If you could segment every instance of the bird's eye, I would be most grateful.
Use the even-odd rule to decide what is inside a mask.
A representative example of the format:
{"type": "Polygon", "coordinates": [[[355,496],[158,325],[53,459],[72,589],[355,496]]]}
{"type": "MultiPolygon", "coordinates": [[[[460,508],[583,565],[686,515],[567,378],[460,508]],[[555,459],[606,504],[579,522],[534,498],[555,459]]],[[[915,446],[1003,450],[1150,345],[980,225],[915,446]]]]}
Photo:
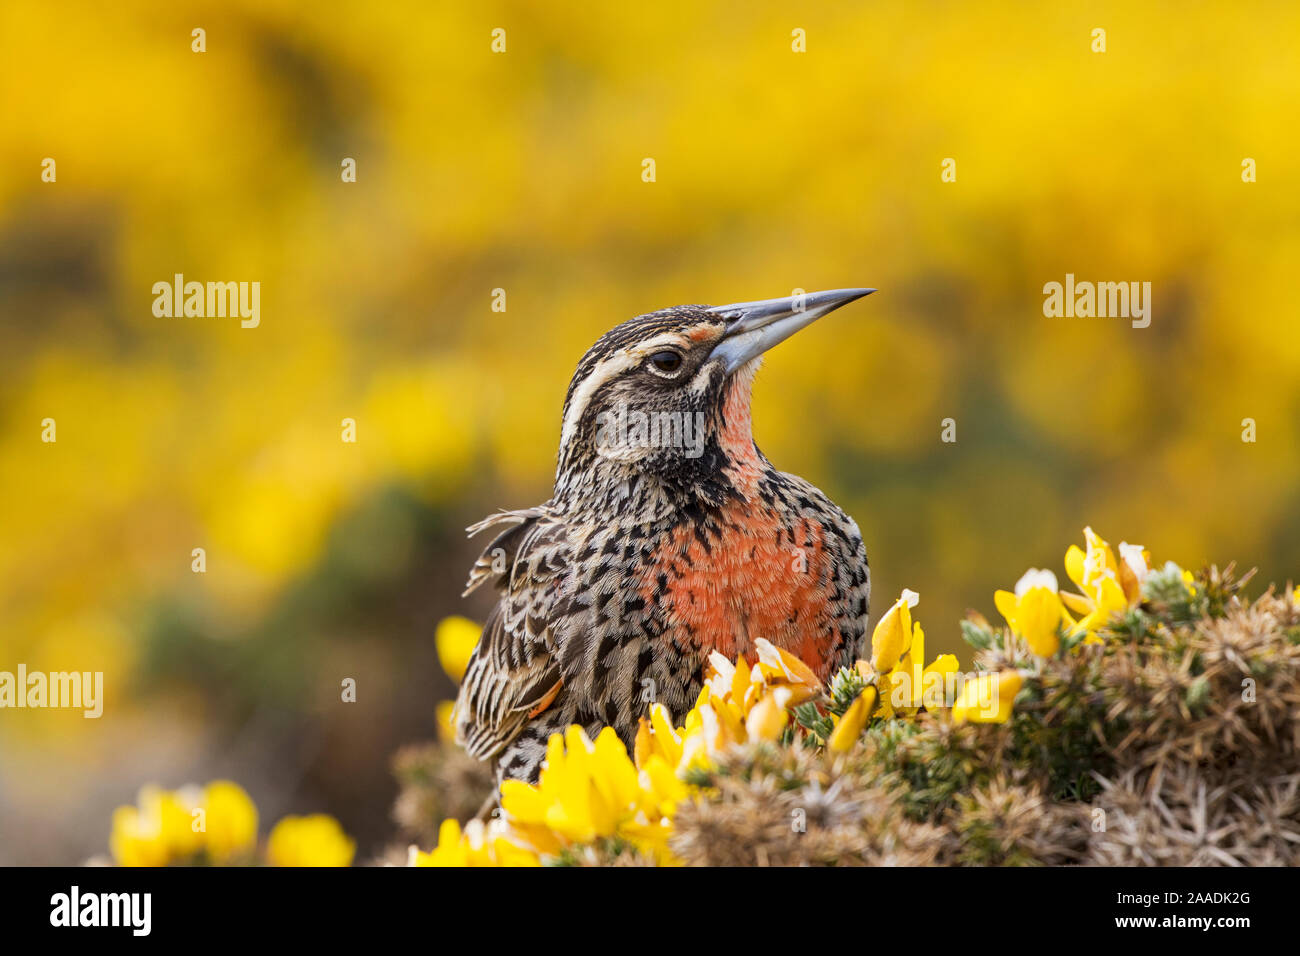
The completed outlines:
{"type": "Polygon", "coordinates": [[[662,373],[669,374],[676,372],[682,365],[682,356],[676,352],[667,350],[652,354],[649,360],[655,370],[662,373]]]}

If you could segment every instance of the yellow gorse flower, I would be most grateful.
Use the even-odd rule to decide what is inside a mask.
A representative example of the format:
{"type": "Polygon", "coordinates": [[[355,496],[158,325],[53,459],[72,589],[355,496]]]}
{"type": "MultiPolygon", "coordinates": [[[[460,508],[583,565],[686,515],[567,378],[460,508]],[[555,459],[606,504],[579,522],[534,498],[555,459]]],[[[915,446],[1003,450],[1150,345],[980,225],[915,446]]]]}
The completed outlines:
{"type": "Polygon", "coordinates": [[[822,685],[810,668],[798,658],[762,639],[754,642],[758,660],[751,666],[742,655],[734,664],[717,652],[710,657],[704,688],[679,727],[663,704],[654,704],[638,728],[631,759],[613,728],[604,728],[593,742],[579,725],[551,737],[537,785],[505,780],[500,791],[504,818],[485,830],[469,825],[463,833],[453,821],[444,822],[437,848],[427,855],[415,850],[414,865],[522,865],[533,859],[562,854],[566,849],[608,838],[622,839],[665,864],[676,862],[667,847],[673,814],[691,790],[680,776],[692,767],[708,765],[728,747],[748,741],[780,739],[790,722],[789,709],[823,694],[822,685]]]}
{"type": "Polygon", "coordinates": [[[992,723],[1004,723],[1011,716],[1014,700],[1023,683],[1023,677],[1018,671],[1009,670],[993,673],[985,673],[965,682],[952,710],[953,722],[992,723]]]}
{"type": "Polygon", "coordinates": [[[147,785],[141,789],[135,806],[121,806],[114,811],[110,839],[110,849],[114,859],[120,866],[163,866],[192,859],[202,850],[203,834],[195,828],[192,796],[182,797],[178,793],[147,785]]]}
{"type": "Polygon", "coordinates": [[[480,638],[482,630],[481,626],[462,616],[450,616],[440,621],[435,631],[435,643],[440,663],[445,672],[457,683],[461,682],[473,651],[480,638]]]}
{"type": "Polygon", "coordinates": [[[1023,636],[1033,653],[1042,657],[1050,657],[1056,654],[1060,645],[1059,632],[1063,623],[1072,624],[1065,610],[1058,588],[1056,576],[1049,571],[1033,569],[1021,577],[1013,592],[999,590],[994,595],[995,604],[1013,631],[1023,636]]]}
{"type": "Polygon", "coordinates": [[[919,594],[904,588],[900,597],[879,620],[873,633],[871,664],[878,673],[887,673],[893,669],[910,648],[914,635],[911,611],[919,602],[919,594]]]}
{"type": "Polygon", "coordinates": [[[228,781],[215,781],[201,789],[190,785],[173,792],[149,785],[141,789],[136,805],[119,807],[114,811],[109,843],[113,858],[120,866],[164,866],[175,863],[201,862],[205,856],[212,863],[225,863],[252,852],[256,845],[258,817],[256,808],[248,794],[238,785],[228,781]]]}
{"type": "Polygon", "coordinates": [[[838,753],[847,752],[853,748],[866,725],[874,708],[878,694],[874,687],[867,687],[857,696],[849,707],[836,723],[835,728],[827,742],[827,750],[838,753]]]}
{"type": "Polygon", "coordinates": [[[336,819],[326,814],[315,814],[306,816],[287,816],[277,823],[269,835],[266,853],[268,863],[275,866],[296,867],[345,867],[351,864],[355,851],[355,842],[348,837],[336,819]]]}
{"type": "Polygon", "coordinates": [[[1118,559],[1108,543],[1088,527],[1084,529],[1086,550],[1072,544],[1065,556],[1066,573],[1081,593],[1061,592],[1060,596],[1066,608],[1081,616],[1077,622],[1070,621],[1075,632],[1084,632],[1095,640],[1095,631],[1116,613],[1134,606],[1141,600],[1141,587],[1150,570],[1149,554],[1139,545],[1120,544],[1118,559]]]}
{"type": "Polygon", "coordinates": [[[924,665],[925,651],[925,635],[920,623],[912,620],[911,611],[920,601],[916,591],[904,589],[899,598],[884,614],[873,631],[871,660],[858,660],[855,666],[860,676],[876,691],[868,717],[891,718],[898,715],[913,716],[923,706],[934,710],[944,705],[943,688],[948,675],[956,672],[959,663],[954,655],[941,655],[928,665],[924,665]]]}
{"type": "Polygon", "coordinates": [[[219,780],[210,783],[204,788],[203,799],[205,830],[204,834],[206,849],[215,862],[225,862],[253,852],[257,844],[258,812],[251,798],[243,788],[230,781],[219,780]]]}
{"type": "Polygon", "coordinates": [[[621,838],[665,863],[673,861],[666,844],[671,831],[670,814],[687,790],[660,755],[650,754],[643,768],[636,767],[613,728],[604,728],[593,743],[581,726],[572,725],[563,736],[553,734],[548,743],[547,757],[536,785],[507,780],[501,787],[501,804],[511,828],[528,847],[550,856],[573,844],[589,844],[601,838],[621,838]]]}
{"type": "Polygon", "coordinates": [[[675,727],[666,708],[659,704],[652,705],[649,718],[642,718],[634,748],[638,767],[645,768],[650,757],[657,757],[679,774],[694,766],[707,765],[730,746],[753,741],[777,741],[790,723],[789,709],[821,696],[824,688],[812,670],[799,658],[761,638],[754,643],[759,660],[751,666],[742,654],[734,664],[717,651],[710,656],[703,690],[681,727],[675,727]]]}
{"type": "Polygon", "coordinates": [[[531,867],[540,866],[540,860],[535,852],[516,843],[508,827],[502,820],[495,819],[485,825],[481,820],[471,820],[463,831],[455,819],[447,819],[440,825],[438,845],[427,854],[412,845],[408,865],[419,867],[531,867]]]}

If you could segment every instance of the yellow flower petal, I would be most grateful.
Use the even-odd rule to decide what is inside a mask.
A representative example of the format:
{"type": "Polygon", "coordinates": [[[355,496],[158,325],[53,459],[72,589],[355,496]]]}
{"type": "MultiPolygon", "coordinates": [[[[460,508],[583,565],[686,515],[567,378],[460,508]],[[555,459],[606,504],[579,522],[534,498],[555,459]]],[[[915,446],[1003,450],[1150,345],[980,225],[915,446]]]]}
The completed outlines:
{"type": "Polygon", "coordinates": [[[739,655],[735,669],[730,689],[730,699],[739,705],[744,706],[746,692],[752,680],[751,670],[744,656],[739,655]]]}
{"type": "Polygon", "coordinates": [[[208,851],[214,861],[221,862],[242,853],[251,852],[257,843],[258,814],[255,804],[243,788],[232,782],[219,780],[208,784],[203,792],[204,825],[203,837],[208,851]]]}
{"type": "Polygon", "coordinates": [[[1009,670],[995,673],[985,673],[965,682],[952,710],[953,720],[957,723],[969,722],[976,723],[1001,723],[1010,718],[1014,700],[1024,681],[1019,672],[1009,670]]]}
{"type": "Polygon", "coordinates": [[[855,699],[838,722],[827,743],[827,747],[831,752],[844,753],[853,748],[865,727],[875,703],[876,691],[874,687],[866,687],[855,699]]]}
{"type": "Polygon", "coordinates": [[[526,824],[544,824],[548,802],[542,795],[537,787],[518,780],[503,780],[500,789],[500,798],[502,807],[511,820],[526,824]]]}
{"type": "Polygon", "coordinates": [[[1035,587],[1030,589],[1019,599],[1016,614],[1016,629],[1025,639],[1034,654],[1043,657],[1050,657],[1056,654],[1060,646],[1059,629],[1062,622],[1064,611],[1060,597],[1055,590],[1044,587],[1035,587]]]}
{"type": "Polygon", "coordinates": [[[947,707],[947,675],[958,673],[959,665],[958,658],[950,653],[938,657],[924,669],[922,676],[922,703],[929,712],[947,707]]]}
{"type": "Polygon", "coordinates": [[[638,768],[643,768],[648,761],[654,754],[654,748],[650,725],[647,719],[643,717],[638,720],[638,729],[634,741],[634,762],[638,768]]]}
{"type": "Polygon", "coordinates": [[[455,741],[455,728],[453,716],[455,708],[455,701],[445,700],[437,703],[435,707],[435,722],[440,739],[450,743],[455,741]]]}
{"type": "Polygon", "coordinates": [[[672,724],[666,708],[661,704],[655,703],[651,708],[651,723],[654,734],[655,747],[658,752],[662,753],[669,764],[675,766],[680,762],[682,753],[682,741],[672,724]]]}
{"type": "Polygon", "coordinates": [[[994,596],[995,607],[1008,623],[1014,627],[1014,621],[1017,609],[1018,601],[1014,593],[1003,590],[997,590],[994,596]]]}
{"type": "Polygon", "coordinates": [[[608,726],[601,730],[594,744],[592,774],[598,790],[616,812],[634,805],[639,789],[637,771],[616,731],[608,726]]]}
{"type": "Polygon", "coordinates": [[[778,690],[774,690],[759,700],[751,710],[746,720],[745,728],[749,739],[756,740],[775,741],[780,737],[788,722],[788,715],[785,708],[781,703],[778,690]]]}
{"type": "Polygon", "coordinates": [[[1058,593],[1063,603],[1068,609],[1081,616],[1085,616],[1091,613],[1095,608],[1094,602],[1087,598],[1077,594],[1063,591],[1058,593]]]}
{"type": "Polygon", "coordinates": [[[1085,552],[1076,545],[1071,545],[1067,550],[1064,563],[1067,575],[1074,584],[1082,591],[1086,591],[1087,587],[1085,583],[1085,569],[1086,557],[1085,552]]]}
{"type": "Polygon", "coordinates": [[[481,626],[461,616],[449,616],[440,622],[435,631],[435,643],[440,663],[444,670],[457,684],[461,682],[473,651],[479,640],[482,630],[481,626]]]}
{"type": "Polygon", "coordinates": [[[883,673],[892,670],[899,660],[907,652],[912,636],[912,625],[910,609],[918,603],[919,598],[916,592],[905,589],[900,597],[878,622],[873,633],[871,662],[877,671],[883,673]]]}
{"type": "Polygon", "coordinates": [[[275,866],[298,867],[345,867],[351,864],[355,851],[355,842],[348,837],[334,818],[323,813],[307,816],[288,816],[275,825],[268,838],[266,854],[268,863],[275,866]]]}
{"type": "Polygon", "coordinates": [[[761,662],[777,669],[791,682],[820,690],[821,686],[820,680],[806,663],[796,656],[760,638],[754,642],[761,662]]]}
{"type": "Polygon", "coordinates": [[[686,786],[662,757],[655,755],[647,763],[642,772],[643,787],[653,795],[659,815],[671,817],[674,813],[677,803],[686,798],[688,794],[686,786]]]}

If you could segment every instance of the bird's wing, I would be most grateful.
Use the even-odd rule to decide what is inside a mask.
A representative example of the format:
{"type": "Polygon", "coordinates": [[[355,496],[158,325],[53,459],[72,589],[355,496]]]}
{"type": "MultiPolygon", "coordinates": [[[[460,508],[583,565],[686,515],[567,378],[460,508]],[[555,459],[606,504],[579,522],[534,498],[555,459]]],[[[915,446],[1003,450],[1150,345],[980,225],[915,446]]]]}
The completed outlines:
{"type": "Polygon", "coordinates": [[[466,593],[492,580],[502,596],[486,620],[483,633],[471,657],[458,696],[454,717],[457,739],[471,755],[484,760],[496,754],[518,734],[529,718],[546,709],[559,691],[561,683],[555,623],[563,614],[571,571],[570,546],[564,523],[544,507],[497,514],[470,528],[470,534],[495,526],[506,526],[484,550],[471,571],[466,593]]]}

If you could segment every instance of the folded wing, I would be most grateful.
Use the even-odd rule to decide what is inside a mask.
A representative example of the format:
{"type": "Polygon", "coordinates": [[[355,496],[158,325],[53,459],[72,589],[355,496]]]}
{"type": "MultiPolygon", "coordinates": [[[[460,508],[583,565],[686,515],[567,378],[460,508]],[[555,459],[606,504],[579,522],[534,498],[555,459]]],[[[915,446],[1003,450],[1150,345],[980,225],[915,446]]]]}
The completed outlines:
{"type": "Polygon", "coordinates": [[[494,515],[469,529],[471,535],[492,527],[503,528],[484,550],[471,571],[465,594],[491,580],[502,596],[487,618],[481,639],[471,656],[453,714],[458,740],[470,754],[482,760],[494,756],[516,737],[530,718],[550,706],[562,689],[558,648],[568,600],[571,568],[569,539],[563,521],[544,506],[494,515]]]}

